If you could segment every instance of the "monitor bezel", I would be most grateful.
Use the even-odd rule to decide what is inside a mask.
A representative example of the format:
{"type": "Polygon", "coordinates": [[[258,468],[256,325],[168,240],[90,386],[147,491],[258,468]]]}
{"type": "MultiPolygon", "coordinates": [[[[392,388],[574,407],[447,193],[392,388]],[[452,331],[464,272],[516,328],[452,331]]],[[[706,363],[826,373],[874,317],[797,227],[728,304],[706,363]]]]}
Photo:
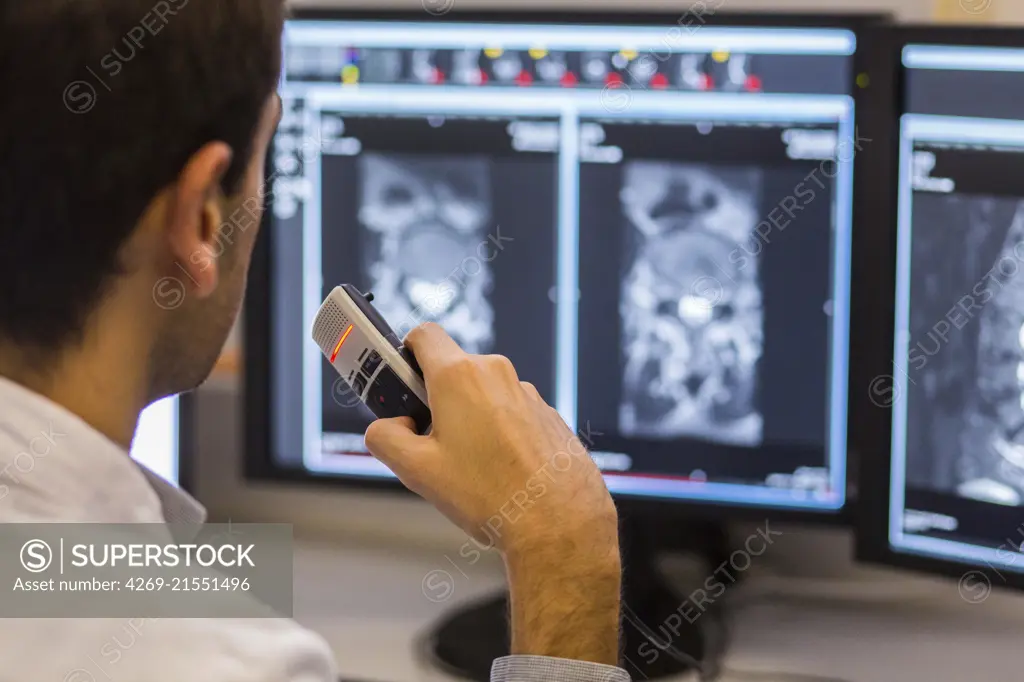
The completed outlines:
{"type": "Polygon", "coordinates": [[[863,296],[859,329],[877,331],[863,348],[865,365],[860,376],[866,380],[857,388],[864,411],[858,423],[863,451],[870,455],[860,459],[857,477],[861,482],[855,528],[855,557],[860,561],[954,578],[963,578],[972,573],[982,572],[994,587],[1024,589],[1024,573],[1015,574],[1005,570],[998,574],[993,569],[955,560],[932,557],[894,549],[889,542],[889,524],[892,452],[892,409],[870,406],[870,378],[892,374],[896,305],[896,267],[898,188],[899,124],[904,108],[904,71],[901,52],[909,44],[966,45],[1024,48],[1024,28],[911,25],[889,29],[885,48],[894,66],[890,86],[892,107],[888,114],[887,132],[891,161],[884,173],[886,189],[871,208],[878,211],[871,221],[880,227],[872,237],[874,288],[863,296]],[[880,311],[884,319],[877,319],[880,311]]]}
{"type": "MultiPolygon", "coordinates": [[[[251,481],[307,485],[410,494],[397,480],[314,474],[306,471],[281,467],[271,460],[270,391],[271,325],[269,308],[272,262],[268,239],[270,216],[265,214],[261,232],[254,252],[245,309],[244,350],[244,476],[251,481]]],[[[438,18],[421,11],[397,10],[323,9],[295,9],[288,18],[298,20],[423,21],[426,15],[431,20],[450,22],[499,22],[601,25],[625,24],[655,26],[672,26],[686,13],[593,11],[585,12],[534,10],[463,11],[456,9],[438,18]]],[[[664,515],[667,507],[682,515],[715,519],[777,521],[849,526],[856,502],[848,492],[852,489],[848,452],[846,504],[838,510],[789,508],[615,493],[616,502],[625,513],[640,515],[664,515]]],[[[888,25],[889,15],[879,13],[819,14],[793,13],[720,13],[706,16],[705,25],[719,27],[760,27],[835,28],[851,30],[857,35],[858,50],[854,56],[854,73],[873,73],[885,65],[876,41],[865,36],[888,25]]],[[[858,179],[871,175],[860,168],[868,166],[868,157],[855,160],[853,259],[858,252],[859,196],[869,194],[858,179]]],[[[853,92],[859,119],[865,110],[879,108],[874,95],[879,90],[870,88],[853,92]]],[[[847,381],[852,394],[853,373],[847,381]]],[[[273,173],[268,160],[267,178],[273,173]]]]}

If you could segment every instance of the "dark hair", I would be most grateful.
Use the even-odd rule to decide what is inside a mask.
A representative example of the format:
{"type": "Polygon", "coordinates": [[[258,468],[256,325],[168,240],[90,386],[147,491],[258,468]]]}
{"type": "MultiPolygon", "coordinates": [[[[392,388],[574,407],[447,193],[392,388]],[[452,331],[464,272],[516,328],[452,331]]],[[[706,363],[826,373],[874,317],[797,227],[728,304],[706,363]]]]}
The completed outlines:
{"type": "Polygon", "coordinates": [[[234,194],[252,157],[254,139],[262,111],[280,76],[284,0],[69,0],[1,0],[0,5],[0,339],[29,350],[52,351],[79,340],[87,318],[103,296],[107,284],[120,272],[118,254],[152,198],[174,181],[190,157],[208,142],[223,141],[233,148],[233,162],[224,181],[225,192],[234,194]]]}

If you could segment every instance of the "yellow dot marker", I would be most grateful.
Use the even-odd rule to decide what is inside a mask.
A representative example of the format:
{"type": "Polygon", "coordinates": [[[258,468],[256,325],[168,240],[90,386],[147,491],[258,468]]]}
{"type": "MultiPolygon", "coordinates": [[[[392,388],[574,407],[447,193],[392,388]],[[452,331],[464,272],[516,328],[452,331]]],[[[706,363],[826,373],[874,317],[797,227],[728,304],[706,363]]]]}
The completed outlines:
{"type": "Polygon", "coordinates": [[[484,52],[487,57],[491,59],[496,59],[502,56],[503,52],[504,52],[503,48],[496,47],[485,48],[484,52]]]}
{"type": "Polygon", "coordinates": [[[548,55],[548,50],[542,47],[534,47],[529,50],[529,54],[532,59],[538,60],[542,59],[548,55]]]}
{"type": "Polygon", "coordinates": [[[348,65],[343,68],[342,73],[342,80],[343,84],[357,84],[359,81],[360,72],[358,67],[354,65],[348,65]]]}
{"type": "Polygon", "coordinates": [[[712,58],[715,62],[719,63],[723,63],[729,60],[730,55],[729,51],[725,50],[716,50],[712,52],[712,58]]]}

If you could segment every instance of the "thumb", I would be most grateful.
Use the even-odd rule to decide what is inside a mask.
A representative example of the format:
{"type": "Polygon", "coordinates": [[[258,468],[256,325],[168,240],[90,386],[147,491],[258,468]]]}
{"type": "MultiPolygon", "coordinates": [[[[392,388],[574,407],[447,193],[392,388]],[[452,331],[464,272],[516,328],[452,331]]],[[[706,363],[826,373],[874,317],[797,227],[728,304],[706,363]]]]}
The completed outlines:
{"type": "Polygon", "coordinates": [[[383,463],[394,473],[401,478],[408,467],[405,463],[414,458],[418,459],[417,454],[422,453],[428,437],[418,435],[414,421],[407,416],[387,419],[379,419],[370,424],[365,435],[365,444],[372,455],[383,463]]]}

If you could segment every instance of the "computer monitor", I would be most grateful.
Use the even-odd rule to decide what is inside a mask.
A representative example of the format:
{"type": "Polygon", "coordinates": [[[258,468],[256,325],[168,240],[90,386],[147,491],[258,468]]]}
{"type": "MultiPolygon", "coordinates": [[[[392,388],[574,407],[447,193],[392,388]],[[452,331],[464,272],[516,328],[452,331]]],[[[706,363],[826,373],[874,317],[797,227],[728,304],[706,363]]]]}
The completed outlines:
{"type": "Polygon", "coordinates": [[[856,158],[865,144],[854,124],[859,93],[857,23],[843,18],[807,18],[582,14],[351,13],[300,13],[286,25],[282,87],[285,114],[271,153],[267,217],[255,256],[246,316],[248,472],[251,476],[395,485],[390,471],[368,455],[362,438],[370,417],[310,339],[310,323],[326,294],[343,281],[375,293],[375,305],[401,336],[422,321],[438,321],[468,352],[504,354],[583,438],[619,498],[836,515],[845,504],[851,249],[856,158]]]}
{"type": "Polygon", "coordinates": [[[190,421],[184,413],[191,399],[187,396],[166,398],[151,405],[140,414],[130,452],[132,457],[151,471],[171,483],[187,489],[189,485],[190,462],[187,461],[191,451],[191,436],[190,421]]]}
{"type": "Polygon", "coordinates": [[[1020,555],[1024,524],[1024,276],[1020,275],[1024,258],[1024,99],[1024,30],[920,29],[898,30],[892,57],[900,64],[899,109],[892,118],[893,135],[898,137],[898,164],[889,214],[882,223],[890,240],[889,253],[879,252],[879,278],[891,281],[888,301],[880,301],[878,309],[892,311],[891,321],[877,328],[890,332],[888,353],[878,359],[875,378],[863,389],[876,404],[873,423],[863,425],[876,435],[872,456],[865,455],[861,472],[859,547],[861,558],[961,577],[961,595],[969,601],[983,599],[994,584],[1024,586],[1024,556],[1020,555]]]}

